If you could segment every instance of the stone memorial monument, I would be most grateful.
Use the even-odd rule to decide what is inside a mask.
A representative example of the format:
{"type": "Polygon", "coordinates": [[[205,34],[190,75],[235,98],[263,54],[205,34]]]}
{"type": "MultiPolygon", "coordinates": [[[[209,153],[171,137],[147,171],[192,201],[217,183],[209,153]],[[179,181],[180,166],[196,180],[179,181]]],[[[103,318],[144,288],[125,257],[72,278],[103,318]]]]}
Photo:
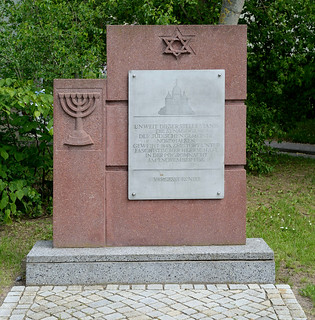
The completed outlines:
{"type": "Polygon", "coordinates": [[[246,159],[246,109],[244,102],[246,95],[246,26],[107,26],[107,80],[54,80],[54,183],[53,242],[38,242],[27,257],[27,284],[157,283],[229,283],[274,282],[274,267],[273,252],[262,239],[246,239],[246,173],[244,167],[246,159]]]}

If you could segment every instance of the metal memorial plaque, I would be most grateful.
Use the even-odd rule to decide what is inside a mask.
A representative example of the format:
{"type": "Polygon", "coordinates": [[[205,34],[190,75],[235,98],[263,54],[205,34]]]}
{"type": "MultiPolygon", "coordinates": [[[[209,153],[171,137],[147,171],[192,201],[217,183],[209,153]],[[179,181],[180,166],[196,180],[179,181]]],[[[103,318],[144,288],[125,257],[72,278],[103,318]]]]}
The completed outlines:
{"type": "Polygon", "coordinates": [[[222,199],[224,195],[224,119],[225,97],[225,70],[134,70],[129,72],[129,140],[128,199],[133,200],[166,199],[222,199]]]}

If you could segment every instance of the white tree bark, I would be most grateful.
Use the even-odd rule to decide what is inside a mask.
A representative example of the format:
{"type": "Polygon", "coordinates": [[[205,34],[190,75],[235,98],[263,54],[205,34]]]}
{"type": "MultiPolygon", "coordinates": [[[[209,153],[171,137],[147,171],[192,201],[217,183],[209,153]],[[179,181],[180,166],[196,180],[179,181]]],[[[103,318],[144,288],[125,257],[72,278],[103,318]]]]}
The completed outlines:
{"type": "Polygon", "coordinates": [[[220,16],[219,20],[219,24],[230,25],[237,25],[238,23],[239,17],[242,11],[244,4],[244,0],[222,0],[222,4],[220,16]]]}

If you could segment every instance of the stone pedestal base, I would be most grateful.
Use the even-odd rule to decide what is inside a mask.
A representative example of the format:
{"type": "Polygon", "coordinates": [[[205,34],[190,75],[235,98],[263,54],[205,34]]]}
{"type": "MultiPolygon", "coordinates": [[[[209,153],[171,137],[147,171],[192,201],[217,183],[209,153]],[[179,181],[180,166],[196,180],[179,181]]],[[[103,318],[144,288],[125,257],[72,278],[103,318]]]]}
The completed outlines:
{"type": "Polygon", "coordinates": [[[114,283],[118,284],[171,283],[275,283],[275,268],[273,252],[263,239],[253,239],[246,240],[246,245],[228,246],[197,246],[125,247],[83,248],[53,248],[51,241],[38,241],[27,256],[26,267],[26,285],[86,285],[114,283]]]}

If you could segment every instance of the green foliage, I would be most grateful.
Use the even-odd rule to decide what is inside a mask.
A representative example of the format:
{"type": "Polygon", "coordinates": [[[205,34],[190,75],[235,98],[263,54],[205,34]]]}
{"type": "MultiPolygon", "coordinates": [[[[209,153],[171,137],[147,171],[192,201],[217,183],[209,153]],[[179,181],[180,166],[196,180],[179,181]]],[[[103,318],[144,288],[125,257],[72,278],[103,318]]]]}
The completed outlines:
{"type": "Polygon", "coordinates": [[[275,134],[280,132],[279,128],[274,123],[274,118],[275,110],[269,110],[264,102],[259,103],[255,95],[252,94],[248,96],[247,103],[247,120],[246,137],[247,169],[252,172],[263,173],[268,173],[272,171],[272,167],[266,160],[272,151],[265,143],[266,140],[272,138],[275,134]]]}
{"type": "Polygon", "coordinates": [[[207,1],[197,0],[172,0],[168,1],[158,0],[150,0],[146,1],[140,0],[111,0],[101,4],[103,12],[107,12],[109,16],[115,18],[108,24],[140,24],[144,25],[157,24],[217,24],[219,19],[221,4],[221,0],[211,0],[207,1]]]}
{"type": "Polygon", "coordinates": [[[314,98],[315,94],[314,81],[314,28],[315,24],[314,5],[312,0],[249,0],[245,2],[244,13],[242,22],[248,24],[248,92],[255,93],[258,102],[266,104],[268,110],[275,110],[274,121],[282,126],[284,131],[303,118],[311,118],[315,116],[314,109],[314,98]]]}
{"type": "Polygon", "coordinates": [[[309,119],[296,123],[294,127],[290,130],[287,133],[284,137],[285,141],[289,141],[301,143],[306,143],[315,144],[315,118],[313,119],[309,119]]]}
{"type": "MultiPolygon", "coordinates": [[[[310,0],[247,0],[244,7],[242,23],[246,23],[248,27],[248,90],[249,94],[247,104],[247,168],[252,171],[263,172],[269,172],[271,168],[265,160],[265,156],[268,151],[264,144],[265,140],[271,139],[275,137],[286,139],[285,132],[295,125],[297,121],[314,118],[314,65],[314,16],[313,12],[314,6],[310,0]]],[[[305,136],[302,142],[310,142],[305,136]]]]}
{"type": "Polygon", "coordinates": [[[314,308],[315,306],[315,285],[313,284],[308,284],[306,287],[300,290],[300,294],[303,296],[308,297],[312,300],[314,308]]]}
{"type": "Polygon", "coordinates": [[[1,143],[0,148],[0,223],[10,223],[13,218],[17,218],[22,215],[37,216],[43,213],[43,207],[45,203],[51,196],[51,187],[47,178],[51,178],[52,158],[52,95],[46,94],[42,91],[38,92],[32,81],[23,82],[7,78],[0,80],[0,139],[1,143]]]}
{"type": "Polygon", "coordinates": [[[6,1],[0,7],[7,16],[7,20],[2,20],[0,26],[2,33],[0,40],[0,76],[5,77],[12,77],[22,79],[44,79],[44,87],[51,87],[53,78],[72,78],[94,72],[96,77],[105,61],[105,34],[101,24],[96,24],[95,20],[100,18],[100,12],[94,8],[94,1],[79,1],[25,0],[14,3],[6,1]]]}

